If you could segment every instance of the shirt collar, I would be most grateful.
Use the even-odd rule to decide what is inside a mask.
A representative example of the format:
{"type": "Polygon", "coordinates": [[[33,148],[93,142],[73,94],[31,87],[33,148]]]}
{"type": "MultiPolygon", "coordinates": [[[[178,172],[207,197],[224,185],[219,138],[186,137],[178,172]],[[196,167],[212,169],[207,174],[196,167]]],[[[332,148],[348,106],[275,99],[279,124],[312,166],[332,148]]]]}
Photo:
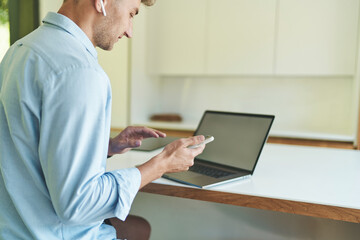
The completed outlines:
{"type": "Polygon", "coordinates": [[[97,59],[97,51],[88,37],[81,28],[72,21],[72,20],[65,16],[54,12],[49,12],[43,20],[43,23],[51,24],[63,29],[64,30],[72,35],[81,42],[90,54],[96,59],[97,59]]]}

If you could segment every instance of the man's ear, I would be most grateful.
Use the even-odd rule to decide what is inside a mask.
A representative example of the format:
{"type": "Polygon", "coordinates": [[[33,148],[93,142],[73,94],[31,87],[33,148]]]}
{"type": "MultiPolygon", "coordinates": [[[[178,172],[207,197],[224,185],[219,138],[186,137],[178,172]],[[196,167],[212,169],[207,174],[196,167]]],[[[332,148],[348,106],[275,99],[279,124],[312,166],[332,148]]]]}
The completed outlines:
{"type": "Polygon", "coordinates": [[[101,14],[106,15],[106,11],[105,8],[108,2],[108,0],[94,0],[95,8],[98,13],[103,13],[101,14]],[[103,7],[102,5],[103,2],[103,7]]]}

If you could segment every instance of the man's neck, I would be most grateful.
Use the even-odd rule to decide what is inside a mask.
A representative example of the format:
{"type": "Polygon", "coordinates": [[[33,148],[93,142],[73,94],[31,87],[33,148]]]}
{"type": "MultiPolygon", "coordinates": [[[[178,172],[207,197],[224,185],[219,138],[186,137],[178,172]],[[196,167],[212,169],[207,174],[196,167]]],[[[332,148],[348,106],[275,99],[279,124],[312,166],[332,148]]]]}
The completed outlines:
{"type": "Polygon", "coordinates": [[[76,3],[75,2],[74,0],[69,0],[65,2],[64,2],[60,9],[59,9],[58,13],[63,15],[69,18],[70,19],[81,28],[88,37],[95,47],[97,47],[96,46],[93,39],[93,29],[96,11],[92,8],[90,8],[89,4],[85,4],[84,1],[80,1],[76,3]]]}

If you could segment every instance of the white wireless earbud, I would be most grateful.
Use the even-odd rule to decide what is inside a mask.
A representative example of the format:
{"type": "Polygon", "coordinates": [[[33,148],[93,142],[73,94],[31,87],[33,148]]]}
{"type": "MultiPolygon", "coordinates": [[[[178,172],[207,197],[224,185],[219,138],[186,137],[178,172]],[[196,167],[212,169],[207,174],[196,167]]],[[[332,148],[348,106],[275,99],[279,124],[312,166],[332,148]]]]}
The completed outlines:
{"type": "Polygon", "coordinates": [[[100,2],[102,10],[104,16],[106,16],[106,13],[104,5],[103,0],[100,0],[100,2]]]}

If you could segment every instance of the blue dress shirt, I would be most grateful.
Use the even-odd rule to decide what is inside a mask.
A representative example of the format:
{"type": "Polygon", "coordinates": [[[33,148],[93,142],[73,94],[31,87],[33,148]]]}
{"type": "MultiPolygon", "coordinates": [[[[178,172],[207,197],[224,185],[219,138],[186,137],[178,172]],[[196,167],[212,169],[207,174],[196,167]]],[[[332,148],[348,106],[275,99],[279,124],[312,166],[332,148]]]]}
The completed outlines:
{"type": "Polygon", "coordinates": [[[46,240],[59,239],[116,239],[115,229],[108,225],[102,224],[105,218],[116,217],[124,220],[128,214],[133,200],[139,189],[141,178],[139,170],[134,168],[105,172],[110,130],[111,92],[109,79],[98,63],[96,50],[87,36],[77,25],[65,16],[55,13],[49,13],[39,28],[11,46],[0,66],[0,239],[42,239],[46,240]]]}

